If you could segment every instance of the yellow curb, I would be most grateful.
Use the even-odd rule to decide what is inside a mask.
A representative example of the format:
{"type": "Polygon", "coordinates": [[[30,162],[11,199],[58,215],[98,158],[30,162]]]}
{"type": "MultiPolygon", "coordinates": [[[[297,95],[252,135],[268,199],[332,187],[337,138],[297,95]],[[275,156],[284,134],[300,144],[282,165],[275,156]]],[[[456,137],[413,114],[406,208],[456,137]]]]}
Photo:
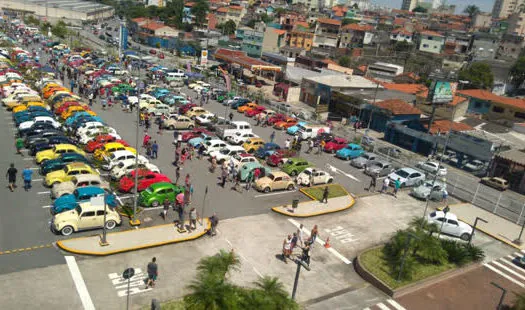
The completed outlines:
{"type": "MultiPolygon", "coordinates": [[[[329,184],[332,185],[336,185],[342,188],[343,190],[351,200],[350,204],[344,207],[337,209],[317,212],[313,213],[301,214],[292,213],[285,210],[281,210],[282,206],[273,207],[272,210],[273,211],[280,214],[285,215],[292,217],[296,217],[303,218],[316,216],[333,213],[338,212],[349,209],[355,204],[355,200],[353,196],[347,192],[343,186],[339,184],[329,184]]],[[[317,199],[309,194],[303,190],[305,188],[300,188],[299,191],[308,197],[313,201],[317,201],[317,199]]],[[[325,184],[323,185],[319,185],[311,187],[308,187],[308,189],[313,188],[323,187],[328,186],[325,184]]],[[[299,204],[310,202],[311,201],[301,202],[299,204]]]]}
{"type": "MultiPolygon", "coordinates": [[[[59,247],[65,251],[81,255],[102,256],[106,256],[121,253],[133,251],[170,244],[183,242],[187,241],[194,240],[201,237],[206,234],[211,227],[211,222],[206,218],[206,227],[203,232],[193,236],[185,238],[175,239],[163,242],[147,244],[135,247],[125,248],[117,250],[112,251],[98,252],[85,251],[73,249],[63,244],[64,241],[68,241],[77,239],[81,239],[92,238],[92,236],[75,238],[57,241],[56,243],[58,247],[59,247]]],[[[173,224],[163,224],[150,227],[124,231],[116,232],[108,234],[108,236],[115,234],[123,233],[127,233],[131,231],[144,230],[161,227],[162,226],[173,226],[173,224]]]]}

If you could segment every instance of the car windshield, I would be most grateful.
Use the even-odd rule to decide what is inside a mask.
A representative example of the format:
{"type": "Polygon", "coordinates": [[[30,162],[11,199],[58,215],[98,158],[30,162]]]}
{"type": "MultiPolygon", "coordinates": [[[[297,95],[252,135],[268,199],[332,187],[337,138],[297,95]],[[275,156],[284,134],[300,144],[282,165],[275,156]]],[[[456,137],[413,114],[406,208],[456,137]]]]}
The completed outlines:
{"type": "Polygon", "coordinates": [[[304,170],[303,173],[307,175],[311,175],[312,171],[308,169],[304,170]]]}
{"type": "Polygon", "coordinates": [[[272,174],[270,174],[269,173],[268,178],[273,181],[275,178],[276,177],[272,174]]]}
{"type": "Polygon", "coordinates": [[[403,178],[404,178],[408,177],[409,173],[404,170],[399,170],[395,173],[399,176],[403,178]]]}
{"type": "Polygon", "coordinates": [[[224,155],[228,155],[230,152],[230,150],[225,148],[226,149],[222,149],[221,148],[220,153],[224,155]]]}
{"type": "Polygon", "coordinates": [[[144,191],[150,194],[153,194],[153,189],[150,187],[149,187],[144,191]]]}
{"type": "Polygon", "coordinates": [[[427,182],[423,185],[426,187],[430,189],[434,188],[433,187],[432,182],[427,182]]]}

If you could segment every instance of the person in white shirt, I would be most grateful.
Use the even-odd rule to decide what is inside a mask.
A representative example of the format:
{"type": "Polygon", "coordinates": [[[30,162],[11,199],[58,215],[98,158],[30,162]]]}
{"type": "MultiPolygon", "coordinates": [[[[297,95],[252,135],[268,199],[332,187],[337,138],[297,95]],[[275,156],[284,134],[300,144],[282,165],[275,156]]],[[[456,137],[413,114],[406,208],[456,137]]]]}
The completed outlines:
{"type": "Polygon", "coordinates": [[[381,189],[380,193],[387,192],[388,190],[388,188],[390,181],[388,177],[386,177],[383,181],[382,189],[381,189]]]}

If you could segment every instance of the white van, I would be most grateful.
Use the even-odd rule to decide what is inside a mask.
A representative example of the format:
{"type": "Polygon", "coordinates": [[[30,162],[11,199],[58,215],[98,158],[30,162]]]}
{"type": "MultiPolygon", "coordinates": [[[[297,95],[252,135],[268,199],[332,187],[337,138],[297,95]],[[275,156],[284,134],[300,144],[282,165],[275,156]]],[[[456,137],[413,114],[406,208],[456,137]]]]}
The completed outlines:
{"type": "Polygon", "coordinates": [[[313,138],[317,136],[320,132],[323,133],[330,133],[330,127],[321,125],[299,125],[298,128],[299,128],[296,134],[303,140],[313,138]]]}
{"type": "Polygon", "coordinates": [[[180,72],[168,72],[166,76],[166,80],[169,82],[174,81],[183,81],[184,77],[185,77],[184,73],[180,72]]]}

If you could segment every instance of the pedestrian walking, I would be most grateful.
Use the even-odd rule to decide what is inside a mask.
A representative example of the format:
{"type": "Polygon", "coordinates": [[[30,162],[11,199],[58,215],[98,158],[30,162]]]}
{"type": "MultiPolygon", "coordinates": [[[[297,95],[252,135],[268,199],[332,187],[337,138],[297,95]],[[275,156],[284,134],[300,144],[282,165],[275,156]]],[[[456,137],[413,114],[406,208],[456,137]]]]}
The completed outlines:
{"type": "Polygon", "coordinates": [[[388,188],[390,181],[388,177],[385,177],[385,179],[383,181],[382,187],[380,191],[381,194],[388,191],[388,188]]]}
{"type": "Polygon", "coordinates": [[[374,173],[371,177],[371,179],[368,189],[369,192],[375,192],[376,185],[377,181],[378,174],[376,173],[374,173]]]}
{"type": "Polygon", "coordinates": [[[158,129],[157,134],[162,135],[163,118],[162,115],[161,117],[160,115],[157,119],[158,123],[158,129]]]}
{"type": "Polygon", "coordinates": [[[221,183],[221,185],[224,189],[225,185],[225,184],[227,180],[228,175],[228,171],[226,167],[223,166],[221,169],[222,170],[221,173],[221,179],[222,177],[221,183]]]}
{"type": "Polygon", "coordinates": [[[306,240],[304,239],[303,224],[300,224],[299,228],[297,230],[298,244],[299,242],[301,246],[303,246],[306,240]]]}
{"type": "Polygon", "coordinates": [[[217,216],[215,212],[209,219],[210,221],[211,226],[210,229],[210,234],[211,236],[215,236],[216,234],[216,229],[218,225],[219,221],[218,217],[217,216]]]}
{"type": "Polygon", "coordinates": [[[242,189],[240,185],[240,175],[239,175],[236,173],[234,173],[234,179],[233,181],[235,182],[231,189],[232,190],[234,190],[238,192],[242,192],[242,189]]]}
{"type": "Polygon", "coordinates": [[[288,137],[285,141],[285,149],[290,149],[290,146],[291,142],[289,138],[288,137]]]}
{"type": "Polygon", "coordinates": [[[166,198],[163,203],[163,210],[161,214],[163,218],[164,222],[166,220],[168,211],[170,207],[170,203],[171,204],[168,198],[166,198]]]}
{"type": "Polygon", "coordinates": [[[311,248],[310,244],[306,243],[302,248],[302,250],[301,261],[305,262],[308,266],[310,262],[310,255],[309,253],[311,248]]]}
{"type": "Polygon", "coordinates": [[[215,170],[217,166],[217,162],[215,157],[214,156],[211,160],[210,171],[211,173],[215,173],[215,170]]]}
{"type": "Polygon", "coordinates": [[[176,196],[182,195],[182,203],[179,198],[177,201],[177,210],[179,219],[178,224],[178,228],[182,230],[184,230],[184,220],[185,222],[184,213],[184,194],[182,193],[176,196]]]}
{"type": "Polygon", "coordinates": [[[230,123],[233,119],[233,115],[234,116],[232,112],[230,112],[229,117],[230,123]]]}
{"type": "Polygon", "coordinates": [[[289,235],[284,239],[283,243],[283,247],[282,252],[284,262],[287,263],[287,258],[290,259],[291,252],[291,245],[292,239],[291,235],[289,235]]]}
{"type": "Polygon", "coordinates": [[[94,94],[93,96],[93,91],[89,92],[88,98],[89,100],[89,106],[92,106],[93,104],[94,94]]]}
{"type": "Polygon", "coordinates": [[[21,137],[17,137],[15,141],[15,145],[17,152],[17,154],[20,154],[23,158],[23,153],[21,151],[24,147],[24,139],[21,137]]]}
{"type": "MultiPolygon", "coordinates": [[[[253,170],[249,172],[246,179],[246,185],[245,189],[248,190],[252,189],[251,188],[254,176],[254,174],[253,170]]],[[[239,178],[240,180],[240,175],[239,178]]]]}
{"type": "Polygon", "coordinates": [[[396,178],[398,179],[394,181],[394,185],[393,194],[396,199],[397,197],[397,193],[401,185],[401,183],[400,178],[396,178]]]}
{"type": "Polygon", "coordinates": [[[144,121],[145,125],[144,123],[145,128],[145,132],[148,132],[149,129],[151,124],[150,125],[150,120],[148,116],[146,116],[144,121]]]}
{"type": "Polygon", "coordinates": [[[260,168],[256,168],[253,173],[254,173],[253,182],[256,182],[259,178],[261,175],[261,170],[260,168]]]}
{"type": "Polygon", "coordinates": [[[319,235],[318,228],[317,224],[316,226],[315,224],[311,231],[310,236],[310,242],[308,243],[313,244],[314,244],[315,241],[319,235]]]}
{"type": "Polygon", "coordinates": [[[147,264],[147,271],[148,277],[146,285],[146,289],[150,287],[152,287],[152,289],[155,285],[155,281],[157,280],[158,274],[158,266],[156,262],[156,257],[153,257],[151,262],[147,264]]]}
{"type": "Polygon", "coordinates": [[[28,165],[26,167],[22,172],[24,184],[24,189],[28,192],[30,188],[31,190],[32,184],[31,185],[32,180],[32,176],[33,172],[28,165]]]}
{"type": "Polygon", "coordinates": [[[190,225],[189,229],[191,230],[195,230],[197,228],[196,224],[198,216],[198,215],[197,211],[195,207],[192,207],[189,212],[190,225]]]}
{"type": "Polygon", "coordinates": [[[291,251],[293,254],[293,250],[294,250],[296,246],[298,241],[298,237],[296,232],[294,232],[292,236],[291,245],[291,251]]]}
{"type": "Polygon", "coordinates": [[[328,201],[329,191],[328,186],[325,186],[323,193],[322,200],[321,202],[326,204],[328,201]]]}
{"type": "Polygon", "coordinates": [[[314,139],[310,139],[308,142],[308,148],[306,152],[308,154],[313,150],[314,146],[314,139]]]}
{"type": "Polygon", "coordinates": [[[317,154],[319,155],[321,154],[323,149],[324,149],[326,145],[326,141],[325,140],[321,140],[319,144],[319,146],[317,154]]]}
{"type": "Polygon", "coordinates": [[[176,178],[175,183],[177,186],[180,176],[180,171],[181,169],[178,165],[175,170],[177,171],[175,171],[176,173],[176,178]]]}
{"type": "Polygon", "coordinates": [[[185,180],[185,187],[189,188],[190,186],[190,177],[189,172],[187,175],[186,173],[185,180]]]}
{"type": "Polygon", "coordinates": [[[159,145],[158,145],[156,140],[155,140],[152,145],[151,148],[151,156],[153,159],[157,159],[158,157],[158,153],[159,145]]]}
{"type": "Polygon", "coordinates": [[[7,180],[8,178],[8,186],[11,192],[13,192],[16,187],[16,176],[18,172],[19,171],[15,168],[14,163],[11,163],[9,168],[8,169],[6,175],[7,180]]]}
{"type": "Polygon", "coordinates": [[[446,204],[448,204],[448,191],[447,193],[446,189],[443,189],[442,197],[442,201],[446,204]]]}

